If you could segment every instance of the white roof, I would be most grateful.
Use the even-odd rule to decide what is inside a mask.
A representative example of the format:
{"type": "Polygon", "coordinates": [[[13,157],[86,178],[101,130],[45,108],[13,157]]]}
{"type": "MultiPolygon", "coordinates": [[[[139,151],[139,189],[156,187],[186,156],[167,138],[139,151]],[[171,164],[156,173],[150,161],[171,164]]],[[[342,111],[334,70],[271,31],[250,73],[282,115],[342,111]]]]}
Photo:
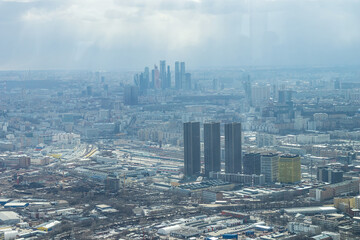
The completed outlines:
{"type": "Polygon", "coordinates": [[[17,202],[10,202],[8,203],[7,203],[4,205],[5,207],[10,206],[24,206],[29,203],[17,202]]]}
{"type": "Polygon", "coordinates": [[[57,225],[61,223],[60,221],[54,220],[56,221],[48,222],[44,223],[37,226],[36,227],[36,228],[40,228],[41,227],[46,228],[48,229],[57,225]]]}
{"type": "Polygon", "coordinates": [[[170,226],[162,228],[158,230],[158,234],[164,235],[168,235],[173,231],[182,229],[181,228],[181,226],[179,225],[173,225],[175,226],[170,226]]]}
{"type": "Polygon", "coordinates": [[[95,206],[100,209],[111,208],[111,206],[104,204],[100,204],[95,206]]]}
{"type": "Polygon", "coordinates": [[[11,211],[0,211],[0,221],[16,220],[19,219],[19,215],[15,212],[11,211]]]}

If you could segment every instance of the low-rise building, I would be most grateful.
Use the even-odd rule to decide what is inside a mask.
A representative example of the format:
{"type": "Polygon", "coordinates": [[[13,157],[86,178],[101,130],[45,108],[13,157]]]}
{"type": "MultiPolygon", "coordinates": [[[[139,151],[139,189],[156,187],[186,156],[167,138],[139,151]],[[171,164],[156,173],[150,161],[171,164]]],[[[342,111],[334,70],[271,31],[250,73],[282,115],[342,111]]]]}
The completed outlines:
{"type": "Polygon", "coordinates": [[[0,211],[0,225],[14,225],[20,222],[20,218],[18,214],[16,212],[10,211],[0,211]]]}
{"type": "Polygon", "coordinates": [[[321,233],[321,227],[304,223],[296,222],[289,222],[287,226],[290,233],[302,234],[315,235],[321,233]]]}
{"type": "Polygon", "coordinates": [[[49,222],[48,222],[41,224],[37,226],[36,225],[36,229],[47,232],[52,231],[55,227],[62,223],[59,221],[51,221],[49,222]]]}
{"type": "Polygon", "coordinates": [[[348,180],[350,181],[346,181],[334,184],[326,185],[319,188],[315,188],[310,190],[310,197],[314,198],[317,201],[322,201],[334,198],[334,197],[349,194],[358,194],[359,192],[359,180],[348,180]]]}

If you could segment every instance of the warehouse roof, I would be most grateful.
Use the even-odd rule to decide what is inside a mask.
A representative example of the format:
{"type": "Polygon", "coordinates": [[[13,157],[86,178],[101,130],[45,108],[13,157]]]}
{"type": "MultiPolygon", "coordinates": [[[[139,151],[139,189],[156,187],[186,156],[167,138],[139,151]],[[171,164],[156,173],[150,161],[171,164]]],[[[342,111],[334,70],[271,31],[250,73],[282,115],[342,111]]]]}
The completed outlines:
{"type": "Polygon", "coordinates": [[[41,228],[45,229],[49,229],[61,223],[60,221],[55,221],[57,220],[49,222],[48,222],[41,224],[35,227],[38,229],[41,228]]]}
{"type": "Polygon", "coordinates": [[[2,222],[6,221],[19,219],[19,215],[16,213],[12,211],[0,211],[0,222],[2,222]]]}
{"type": "Polygon", "coordinates": [[[26,207],[30,204],[29,203],[17,202],[8,202],[10,203],[6,203],[4,206],[5,208],[12,207],[26,207]]]}
{"type": "Polygon", "coordinates": [[[284,209],[285,212],[289,214],[295,214],[300,213],[300,214],[325,213],[333,213],[337,211],[337,209],[333,207],[304,207],[302,208],[290,208],[284,209]]]}
{"type": "Polygon", "coordinates": [[[0,203],[6,203],[10,201],[12,199],[4,198],[0,198],[0,203]]]}

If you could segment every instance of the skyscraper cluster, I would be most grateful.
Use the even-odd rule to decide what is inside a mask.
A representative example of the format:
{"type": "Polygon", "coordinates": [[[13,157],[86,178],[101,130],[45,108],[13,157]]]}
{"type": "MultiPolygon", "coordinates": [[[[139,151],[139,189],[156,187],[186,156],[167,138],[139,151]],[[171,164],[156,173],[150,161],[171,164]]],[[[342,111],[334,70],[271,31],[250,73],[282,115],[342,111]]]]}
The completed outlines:
{"type": "Polygon", "coordinates": [[[145,95],[148,89],[161,89],[163,90],[173,88],[180,90],[181,89],[188,90],[192,89],[191,75],[190,73],[186,73],[185,68],[185,62],[181,62],[177,61],[175,63],[175,81],[172,85],[172,76],[171,69],[170,65],[166,65],[166,61],[161,59],[159,67],[155,64],[153,69],[151,71],[151,75],[149,68],[145,66],[144,72],[138,73],[134,75],[134,81],[135,85],[139,87],[139,92],[141,95],[145,95]]]}
{"type": "Polygon", "coordinates": [[[191,75],[190,73],[186,73],[185,68],[185,62],[181,62],[177,61],[175,63],[175,89],[181,89],[190,90],[192,85],[191,80],[191,75]]]}
{"type": "MultiPolygon", "coordinates": [[[[184,124],[184,174],[189,177],[199,175],[201,172],[200,147],[200,122],[188,122],[184,124]]],[[[242,169],[242,158],[241,154],[242,149],[241,136],[241,123],[227,123],[225,126],[225,173],[241,173],[242,169]]],[[[204,152],[205,172],[205,176],[209,176],[209,172],[217,172],[221,171],[220,146],[220,123],[204,123],[204,152]]]]}
{"type": "Polygon", "coordinates": [[[135,74],[134,78],[134,82],[136,86],[138,86],[140,94],[142,95],[146,94],[147,89],[151,86],[148,85],[150,84],[149,79],[150,79],[149,72],[149,68],[147,67],[145,67],[144,72],[137,74],[135,74]]]}

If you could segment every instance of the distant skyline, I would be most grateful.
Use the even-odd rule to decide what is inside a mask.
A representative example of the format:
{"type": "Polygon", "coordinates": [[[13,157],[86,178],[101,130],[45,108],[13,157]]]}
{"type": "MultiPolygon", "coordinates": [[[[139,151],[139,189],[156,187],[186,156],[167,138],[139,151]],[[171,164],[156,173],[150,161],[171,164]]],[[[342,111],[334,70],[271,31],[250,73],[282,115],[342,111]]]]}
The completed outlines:
{"type": "Polygon", "coordinates": [[[356,0],[178,0],[7,0],[0,0],[0,70],[47,69],[128,70],[141,70],[146,66],[152,67],[154,63],[159,64],[160,59],[165,59],[174,71],[175,60],[186,61],[188,68],[242,66],[360,65],[360,1],[356,0]]]}

